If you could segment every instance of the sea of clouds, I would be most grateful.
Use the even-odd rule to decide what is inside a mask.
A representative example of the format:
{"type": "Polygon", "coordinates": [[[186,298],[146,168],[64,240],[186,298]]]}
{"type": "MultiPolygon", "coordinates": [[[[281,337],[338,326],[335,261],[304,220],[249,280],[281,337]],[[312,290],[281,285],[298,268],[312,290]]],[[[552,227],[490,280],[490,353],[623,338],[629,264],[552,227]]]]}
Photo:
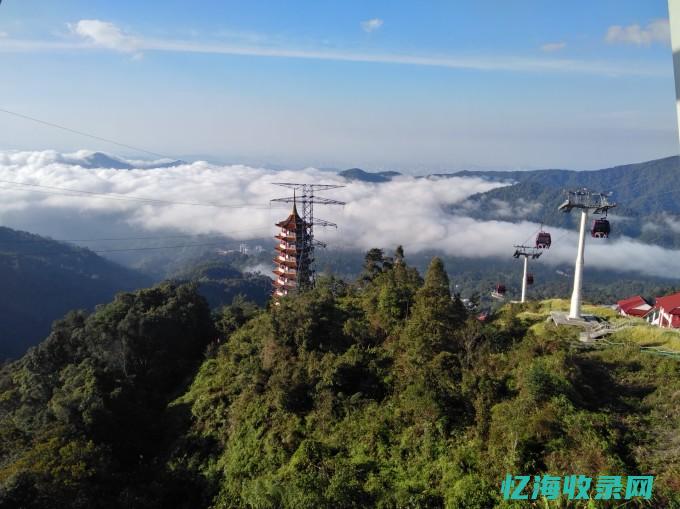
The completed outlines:
{"type": "MultiPolygon", "coordinates": [[[[481,258],[511,256],[514,245],[529,240],[541,225],[526,221],[511,222],[504,217],[494,221],[480,221],[461,214],[452,216],[447,207],[463,202],[472,195],[504,185],[479,178],[420,178],[402,176],[386,183],[348,182],[334,173],[313,168],[281,171],[237,165],[216,165],[201,161],[165,168],[152,168],[149,162],[125,161],[139,167],[127,170],[91,167],[93,153],[87,151],[65,154],[52,151],[0,152],[0,225],[58,238],[96,238],[127,234],[166,235],[170,234],[223,235],[238,240],[269,240],[275,231],[273,224],[287,215],[289,206],[270,203],[270,199],[288,194],[288,190],[275,186],[274,182],[300,182],[344,185],[322,195],[346,202],[345,206],[316,207],[318,215],[339,225],[338,229],[317,230],[317,237],[328,243],[331,249],[367,249],[380,246],[389,250],[402,243],[408,253],[434,249],[453,256],[481,258]],[[127,201],[125,196],[184,203],[127,201]],[[103,196],[71,193],[67,189],[107,194],[103,196]],[[200,206],[196,204],[216,204],[220,207],[200,206]]],[[[588,240],[586,265],[599,268],[634,271],[657,276],[680,277],[680,252],[644,244],[624,236],[606,240],[588,240]]],[[[577,236],[575,231],[551,228],[554,246],[541,258],[541,262],[555,265],[574,262],[577,236]]],[[[523,209],[537,206],[529,198],[516,206],[523,209]]]]}

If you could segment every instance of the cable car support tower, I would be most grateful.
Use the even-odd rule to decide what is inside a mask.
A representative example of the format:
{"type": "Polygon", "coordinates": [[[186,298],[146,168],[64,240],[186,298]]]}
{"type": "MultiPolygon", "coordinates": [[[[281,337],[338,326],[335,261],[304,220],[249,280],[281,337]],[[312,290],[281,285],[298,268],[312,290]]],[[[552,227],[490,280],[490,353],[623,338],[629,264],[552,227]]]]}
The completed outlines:
{"type": "MultiPolygon", "coordinates": [[[[558,210],[568,213],[575,209],[581,209],[578,247],[574,273],[574,283],[569,314],[567,318],[577,320],[581,318],[582,282],[583,278],[584,258],[586,235],[586,229],[589,213],[606,215],[608,210],[617,206],[617,204],[609,201],[609,196],[612,194],[598,193],[584,188],[571,191],[566,191],[567,200],[558,207],[558,210]]],[[[608,223],[605,219],[607,226],[607,230],[603,237],[609,236],[608,223]]],[[[595,226],[593,229],[593,236],[596,237],[595,226]]]]}
{"type": "Polygon", "coordinates": [[[537,259],[541,256],[542,252],[539,248],[520,245],[514,245],[515,251],[513,255],[514,258],[524,257],[523,272],[521,291],[521,303],[526,302],[526,291],[529,274],[528,273],[528,262],[529,258],[533,259],[537,259]]]}

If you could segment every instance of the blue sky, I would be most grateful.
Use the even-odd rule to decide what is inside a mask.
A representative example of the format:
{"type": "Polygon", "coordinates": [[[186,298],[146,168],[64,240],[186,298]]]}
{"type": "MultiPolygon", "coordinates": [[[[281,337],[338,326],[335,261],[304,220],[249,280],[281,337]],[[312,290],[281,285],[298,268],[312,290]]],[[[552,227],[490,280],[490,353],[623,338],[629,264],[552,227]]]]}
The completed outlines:
{"type": "MultiPolygon", "coordinates": [[[[0,107],[177,157],[202,157],[217,161],[280,166],[357,167],[422,171],[467,168],[526,168],[555,167],[588,169],[661,157],[678,152],[671,53],[667,37],[667,0],[529,1],[248,1],[103,1],[4,0],[0,8],[0,56],[4,70],[0,85],[0,107]]],[[[94,149],[143,156],[0,114],[0,149],[94,149]]]]}

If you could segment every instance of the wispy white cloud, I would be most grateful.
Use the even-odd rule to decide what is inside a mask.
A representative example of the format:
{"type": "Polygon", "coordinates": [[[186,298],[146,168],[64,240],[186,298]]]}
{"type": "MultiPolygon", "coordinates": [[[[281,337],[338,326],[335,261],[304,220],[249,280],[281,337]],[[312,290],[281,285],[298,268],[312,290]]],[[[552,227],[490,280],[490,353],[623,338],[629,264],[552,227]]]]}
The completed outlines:
{"type": "MultiPolygon", "coordinates": [[[[539,211],[544,206],[540,203],[528,201],[520,197],[516,202],[512,203],[502,200],[496,199],[492,199],[491,202],[498,217],[507,218],[524,218],[539,211]]],[[[466,202],[470,204],[475,202],[466,202]]]]}
{"type": "Polygon", "coordinates": [[[624,44],[631,44],[639,46],[649,46],[654,43],[670,44],[670,29],[668,20],[661,19],[650,22],[646,27],[642,27],[638,24],[634,24],[626,26],[616,25],[609,27],[606,34],[605,39],[608,43],[613,44],[619,43],[624,44]]]}
{"type": "Polygon", "coordinates": [[[556,52],[562,50],[567,46],[567,42],[554,42],[550,43],[547,43],[542,45],[540,48],[543,52],[549,53],[556,52]]]}
{"type": "MultiPolygon", "coordinates": [[[[313,169],[278,172],[239,165],[221,166],[198,162],[170,168],[119,170],[78,166],[90,160],[86,151],[68,155],[44,150],[40,152],[0,153],[0,179],[101,193],[150,197],[159,200],[190,202],[210,202],[251,207],[220,209],[171,204],[155,204],[105,199],[99,196],[73,197],[2,183],[3,199],[0,203],[0,223],[12,227],[29,229],[31,225],[40,224],[42,234],[83,235],[76,229],[85,227],[91,231],[116,231],[122,225],[152,233],[221,234],[240,239],[271,239],[275,229],[273,224],[287,213],[286,209],[268,208],[269,201],[277,192],[272,181],[297,181],[347,185],[328,196],[348,202],[345,207],[326,207],[323,216],[340,225],[339,230],[319,231],[319,236],[334,248],[367,249],[373,247],[391,248],[402,243],[409,253],[437,249],[453,256],[483,258],[508,256],[508,247],[534,234],[539,225],[531,222],[480,221],[462,214],[448,213],[449,205],[461,203],[473,194],[490,190],[502,185],[477,178],[416,178],[404,176],[387,183],[346,182],[337,175],[313,169]]],[[[588,243],[588,266],[637,272],[660,276],[680,275],[680,251],[647,245],[624,237],[588,243]]],[[[540,262],[553,265],[572,264],[578,239],[576,231],[553,228],[551,232],[556,240],[540,262]]]]}
{"type": "Polygon", "coordinates": [[[625,62],[618,63],[610,62],[545,57],[541,58],[507,55],[414,55],[398,53],[380,53],[336,50],[323,48],[298,48],[282,44],[270,46],[241,43],[230,43],[132,36],[124,32],[114,24],[97,20],[82,20],[70,27],[77,40],[32,40],[0,39],[0,52],[83,51],[97,49],[102,49],[140,55],[146,52],[167,52],[208,54],[353,62],[434,67],[481,71],[552,73],[578,73],[611,76],[667,76],[667,68],[662,68],[625,62]]]}
{"type": "Polygon", "coordinates": [[[119,27],[112,23],[94,19],[78,20],[78,22],[69,26],[72,32],[76,35],[95,46],[121,52],[134,54],[137,59],[141,57],[140,49],[144,45],[143,41],[135,37],[125,34],[119,27]]]}
{"type": "Polygon", "coordinates": [[[379,29],[383,26],[384,22],[382,19],[376,18],[375,18],[360,22],[361,27],[365,32],[370,33],[375,31],[379,29]]]}

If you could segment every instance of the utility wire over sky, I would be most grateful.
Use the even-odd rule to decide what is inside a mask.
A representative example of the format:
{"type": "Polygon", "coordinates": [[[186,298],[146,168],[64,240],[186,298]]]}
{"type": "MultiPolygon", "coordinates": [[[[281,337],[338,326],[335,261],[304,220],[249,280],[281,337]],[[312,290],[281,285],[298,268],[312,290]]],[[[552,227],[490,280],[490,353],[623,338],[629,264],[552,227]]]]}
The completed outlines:
{"type": "MultiPolygon", "coordinates": [[[[6,180],[0,178],[0,183],[10,187],[0,187],[7,191],[24,191],[28,190],[39,193],[73,197],[94,197],[101,199],[138,202],[150,204],[165,205],[176,205],[198,207],[210,207],[226,209],[255,209],[264,210],[273,208],[271,202],[267,205],[243,204],[205,203],[167,200],[124,194],[108,192],[97,192],[72,188],[6,180]]],[[[106,138],[13,111],[0,107],[0,112],[9,115],[81,136],[100,141],[145,154],[172,160],[172,157],[122,142],[106,138]]],[[[224,247],[225,243],[223,239],[221,242],[193,243],[165,246],[126,247],[103,249],[88,249],[92,252],[99,254],[172,249],[180,249],[198,247],[224,247]]],[[[84,243],[107,241],[144,240],[156,240],[177,238],[200,237],[200,235],[173,235],[175,236],[156,237],[148,236],[108,238],[102,239],[84,239],[62,240],[59,242],[84,243]]],[[[272,226],[257,228],[224,232],[224,236],[232,234],[261,230],[271,230],[272,226]]],[[[22,255],[54,254],[60,252],[54,249],[46,251],[32,251],[16,253],[22,255]]],[[[270,240],[269,236],[257,238],[241,239],[237,242],[270,240]]],[[[0,251],[2,251],[2,245],[7,243],[0,243],[0,251]]],[[[214,235],[213,238],[223,238],[214,235]]]]}
{"type": "MultiPolygon", "coordinates": [[[[666,0],[550,3],[528,0],[523,10],[507,2],[445,2],[435,8],[398,0],[395,5],[366,7],[365,2],[306,3],[303,14],[272,0],[263,4],[207,2],[188,14],[184,4],[165,1],[161,17],[154,2],[115,2],[115,8],[79,0],[54,10],[52,0],[4,2],[0,22],[0,49],[7,74],[0,85],[1,128],[5,117],[35,123],[157,157],[175,153],[205,154],[204,158],[281,166],[362,167],[403,171],[560,167],[590,169],[656,158],[671,152],[676,139],[667,101],[672,100],[671,70],[668,64],[668,22],[666,0]]],[[[28,150],[50,147],[67,150],[58,131],[29,130],[19,124],[11,143],[28,150]]]]}
{"type": "Polygon", "coordinates": [[[85,132],[80,130],[75,129],[37,118],[3,108],[0,108],[0,112],[9,115],[33,122],[81,136],[114,145],[123,148],[165,159],[173,159],[172,157],[125,143],[85,132]]]}

